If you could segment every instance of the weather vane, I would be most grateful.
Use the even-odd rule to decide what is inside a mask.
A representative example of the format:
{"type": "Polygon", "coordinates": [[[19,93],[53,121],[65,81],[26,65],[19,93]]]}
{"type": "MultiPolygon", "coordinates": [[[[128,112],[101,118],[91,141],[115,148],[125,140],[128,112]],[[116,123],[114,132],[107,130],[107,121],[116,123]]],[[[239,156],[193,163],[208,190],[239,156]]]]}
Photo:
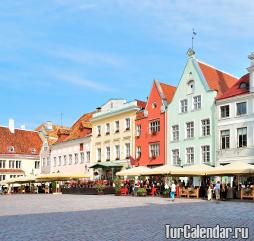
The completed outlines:
{"type": "Polygon", "coordinates": [[[197,31],[196,33],[193,27],[192,32],[192,50],[194,50],[194,39],[197,34],[197,31]]]}

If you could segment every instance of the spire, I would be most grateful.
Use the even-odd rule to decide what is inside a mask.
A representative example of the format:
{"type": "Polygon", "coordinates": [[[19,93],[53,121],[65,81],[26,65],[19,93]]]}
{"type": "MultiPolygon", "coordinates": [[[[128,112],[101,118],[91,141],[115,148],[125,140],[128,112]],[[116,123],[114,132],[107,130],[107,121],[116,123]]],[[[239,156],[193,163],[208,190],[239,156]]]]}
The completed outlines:
{"type": "Polygon", "coordinates": [[[190,58],[195,58],[194,43],[194,39],[197,34],[197,31],[196,33],[193,27],[192,32],[192,39],[191,48],[189,48],[187,52],[187,56],[190,58]]]}

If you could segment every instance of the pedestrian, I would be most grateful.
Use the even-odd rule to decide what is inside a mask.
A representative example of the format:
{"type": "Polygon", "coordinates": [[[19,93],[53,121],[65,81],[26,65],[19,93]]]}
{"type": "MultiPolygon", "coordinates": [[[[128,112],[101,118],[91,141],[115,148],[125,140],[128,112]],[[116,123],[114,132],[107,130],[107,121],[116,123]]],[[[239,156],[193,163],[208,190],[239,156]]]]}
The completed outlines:
{"type": "Polygon", "coordinates": [[[174,179],[171,185],[171,190],[170,194],[172,202],[173,202],[175,198],[176,186],[174,179]]]}
{"type": "Polygon", "coordinates": [[[209,186],[208,184],[207,197],[208,201],[212,200],[213,189],[213,185],[211,183],[209,186]]]}
{"type": "Polygon", "coordinates": [[[217,204],[220,199],[220,181],[217,181],[217,182],[214,188],[215,193],[215,197],[217,202],[217,204]]]}

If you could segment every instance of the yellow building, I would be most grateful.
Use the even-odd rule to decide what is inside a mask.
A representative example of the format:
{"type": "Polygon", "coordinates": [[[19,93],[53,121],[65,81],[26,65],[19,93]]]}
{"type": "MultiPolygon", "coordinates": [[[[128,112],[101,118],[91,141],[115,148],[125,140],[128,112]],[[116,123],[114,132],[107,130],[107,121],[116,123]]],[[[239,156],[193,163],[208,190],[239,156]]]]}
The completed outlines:
{"type": "Polygon", "coordinates": [[[128,102],[124,99],[111,99],[99,108],[91,120],[92,124],[92,143],[91,168],[103,178],[110,179],[114,173],[123,167],[130,166],[130,157],[135,156],[135,124],[136,112],[145,107],[145,102],[136,100],[128,102]]]}

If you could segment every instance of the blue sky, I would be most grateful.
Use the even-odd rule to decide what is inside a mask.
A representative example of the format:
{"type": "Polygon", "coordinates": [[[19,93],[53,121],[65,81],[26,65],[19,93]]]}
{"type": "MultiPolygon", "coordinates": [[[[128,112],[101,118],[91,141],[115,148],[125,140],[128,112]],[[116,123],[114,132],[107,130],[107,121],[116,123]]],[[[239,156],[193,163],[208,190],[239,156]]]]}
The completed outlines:
{"type": "Polygon", "coordinates": [[[244,74],[249,64],[248,54],[254,50],[254,35],[253,31],[254,21],[254,1],[240,0],[225,0],[221,1],[207,0],[112,0],[56,0],[46,1],[26,0],[20,1],[10,0],[0,3],[0,121],[0,125],[7,125],[8,118],[14,118],[16,126],[23,124],[28,128],[33,128],[45,121],[50,120],[56,123],[60,123],[61,112],[63,112],[63,124],[70,125],[85,112],[89,112],[102,104],[109,98],[123,97],[129,99],[145,99],[149,93],[153,79],[158,79],[162,82],[177,85],[187,59],[186,52],[191,45],[191,34],[193,26],[198,33],[194,44],[197,58],[228,72],[238,76],[244,74]]]}

